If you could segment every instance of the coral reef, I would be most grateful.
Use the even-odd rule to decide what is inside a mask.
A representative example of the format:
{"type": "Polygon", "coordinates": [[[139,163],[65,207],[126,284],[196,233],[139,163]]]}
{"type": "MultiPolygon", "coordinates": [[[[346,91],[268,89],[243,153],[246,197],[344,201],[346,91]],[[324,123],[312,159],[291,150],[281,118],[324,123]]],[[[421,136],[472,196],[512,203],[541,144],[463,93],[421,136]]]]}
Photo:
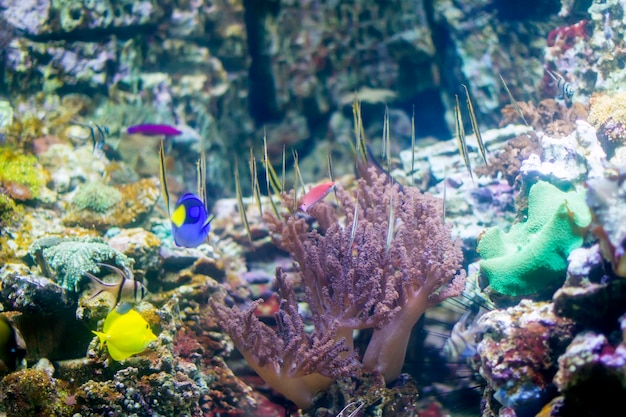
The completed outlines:
{"type": "Polygon", "coordinates": [[[483,416],[612,415],[621,405],[625,382],[626,229],[624,225],[626,138],[624,106],[626,7],[622,0],[533,2],[524,6],[508,1],[397,1],[235,0],[223,2],[0,0],[0,374],[0,413],[9,416],[193,415],[430,416],[452,414],[444,408],[464,395],[456,389],[481,386],[467,397],[483,416]],[[206,242],[194,249],[176,247],[159,196],[158,138],[134,134],[129,125],[166,122],[182,133],[164,140],[172,195],[195,189],[197,155],[206,154],[206,190],[215,219],[206,242]],[[85,271],[101,277],[100,262],[125,268],[150,291],[131,306],[143,317],[133,333],[151,329],[149,344],[112,357],[91,333],[102,328],[113,306],[104,298],[85,295],[85,271]],[[293,194],[280,195],[261,171],[242,182],[244,194],[257,185],[261,198],[220,199],[235,192],[233,166],[237,157],[247,179],[263,137],[268,147],[261,162],[284,160],[283,185],[299,190],[329,172],[337,191],[301,212],[293,194]],[[461,157],[456,140],[448,140],[456,94],[463,103],[463,84],[471,96],[477,119],[465,125],[468,159],[461,157]],[[371,163],[383,148],[382,169],[353,173],[354,135],[367,138],[371,163]],[[466,347],[462,364],[443,357],[441,334],[466,347]],[[352,104],[371,118],[351,117],[352,104]],[[454,324],[468,309],[474,320],[454,324]],[[245,233],[242,214],[247,214],[251,233],[245,233]]]}
{"type": "Polygon", "coordinates": [[[589,121],[598,131],[598,136],[607,154],[611,157],[615,154],[615,151],[619,144],[623,144],[626,140],[626,107],[623,103],[626,98],[626,92],[619,92],[612,94],[602,93],[594,94],[591,98],[590,102],[589,121]]]}
{"type": "MultiPolygon", "coordinates": [[[[555,384],[562,394],[562,402],[559,406],[560,415],[580,414],[585,415],[611,413],[621,402],[620,398],[623,394],[626,357],[626,346],[622,340],[616,347],[605,335],[590,331],[583,331],[576,336],[565,352],[558,360],[559,369],[554,378],[555,384]]],[[[620,325],[622,332],[625,327],[624,318],[620,318],[620,325]]]]}
{"type": "Polygon", "coordinates": [[[113,227],[131,226],[141,223],[153,209],[159,196],[158,181],[154,178],[146,178],[134,183],[115,186],[85,185],[76,192],[72,201],[74,208],[64,216],[63,223],[69,226],[79,226],[89,229],[95,228],[100,231],[113,227]]]}
{"type": "Polygon", "coordinates": [[[135,270],[141,270],[145,273],[159,270],[163,263],[163,259],[160,252],[161,246],[161,240],[154,234],[141,228],[125,228],[115,232],[114,234],[109,231],[109,235],[112,235],[108,241],[109,246],[125,255],[134,261],[133,266],[135,270]]]}
{"type": "MultiPolygon", "coordinates": [[[[223,326],[252,367],[274,388],[302,407],[310,407],[314,393],[328,387],[333,378],[344,376],[356,367],[353,356],[339,353],[352,350],[354,329],[375,328],[363,358],[364,369],[380,373],[386,381],[391,382],[399,376],[409,340],[410,330],[427,308],[446,298],[460,294],[463,288],[465,273],[459,270],[462,257],[459,245],[449,238],[449,228],[441,223],[441,207],[437,199],[416,189],[390,184],[388,177],[371,168],[369,172],[371,183],[362,178],[358,183],[358,191],[348,192],[339,187],[337,195],[345,216],[345,226],[341,225],[333,208],[322,201],[308,209],[319,224],[320,231],[310,231],[306,220],[293,214],[279,218],[268,212],[266,218],[279,246],[286,249],[294,258],[315,326],[313,335],[304,334],[302,319],[298,313],[294,292],[278,269],[277,276],[282,299],[278,316],[279,330],[275,332],[257,320],[254,314],[258,302],[245,311],[233,310],[213,302],[213,306],[223,326]]],[[[294,207],[293,197],[284,196],[283,207],[294,207]]]]}
{"type": "Polygon", "coordinates": [[[510,408],[520,415],[534,415],[549,401],[556,395],[551,386],[553,378],[557,370],[556,360],[565,350],[572,338],[575,327],[571,320],[558,317],[552,311],[552,303],[536,303],[529,300],[522,300],[517,306],[504,310],[496,310],[483,314],[478,323],[482,335],[477,348],[479,358],[475,364],[493,391],[493,398],[498,401],[503,408],[510,408]]]}
{"type": "Polygon", "coordinates": [[[42,370],[38,369],[25,369],[10,374],[3,378],[0,384],[0,401],[8,416],[13,417],[63,417],[71,415],[72,408],[69,404],[67,391],[63,389],[63,383],[52,377],[42,370]]]}
{"type": "Polygon", "coordinates": [[[26,155],[11,148],[11,147],[4,146],[0,148],[0,195],[5,195],[20,201],[30,200],[38,197],[47,180],[47,175],[45,171],[39,164],[37,158],[31,155],[26,155]]]}
{"type": "Polygon", "coordinates": [[[564,192],[546,182],[539,181],[530,188],[528,199],[528,215],[526,221],[515,223],[507,234],[496,228],[487,229],[480,237],[477,250],[483,259],[480,263],[481,274],[489,281],[490,288],[498,293],[510,296],[522,296],[555,289],[563,283],[567,266],[567,256],[570,251],[580,246],[583,242],[584,232],[592,220],[584,199],[584,194],[576,191],[564,192]]]}
{"type": "Polygon", "coordinates": [[[105,212],[113,206],[114,206],[122,201],[122,195],[116,188],[95,182],[89,182],[80,187],[73,196],[72,203],[78,210],[89,210],[101,213],[105,212]]]}

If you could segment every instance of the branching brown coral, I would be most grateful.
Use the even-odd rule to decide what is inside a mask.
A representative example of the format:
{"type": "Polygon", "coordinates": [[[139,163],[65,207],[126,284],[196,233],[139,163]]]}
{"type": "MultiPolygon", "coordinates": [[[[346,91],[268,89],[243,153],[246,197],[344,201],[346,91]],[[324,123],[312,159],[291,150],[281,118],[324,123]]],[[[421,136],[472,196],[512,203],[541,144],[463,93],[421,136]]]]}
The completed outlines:
{"type": "Polygon", "coordinates": [[[478,166],[475,170],[478,175],[488,175],[494,177],[500,172],[510,185],[513,186],[520,171],[522,161],[526,159],[533,153],[541,156],[542,152],[538,137],[534,131],[530,131],[514,138],[509,140],[503,147],[501,151],[497,152],[490,160],[489,166],[478,166]]]}
{"type": "MultiPolygon", "coordinates": [[[[576,129],[575,121],[579,119],[585,119],[587,116],[587,108],[580,103],[574,102],[570,108],[552,99],[543,99],[536,106],[531,102],[517,102],[518,105],[526,121],[537,130],[543,131],[552,136],[559,137],[563,137],[568,135],[576,129]]],[[[511,103],[502,109],[502,119],[500,123],[500,127],[513,123],[522,123],[518,113],[511,103]]]]}
{"type": "MultiPolygon", "coordinates": [[[[278,273],[282,302],[278,318],[279,328],[276,333],[253,317],[254,306],[245,313],[212,303],[223,325],[254,369],[271,385],[301,406],[309,405],[314,393],[326,387],[331,381],[320,377],[334,378],[353,368],[352,333],[354,329],[375,328],[373,335],[364,355],[363,364],[365,369],[378,372],[389,382],[399,376],[408,344],[411,329],[427,308],[448,297],[459,295],[464,287],[465,275],[461,268],[462,254],[459,244],[451,239],[449,227],[442,223],[442,204],[439,199],[409,187],[404,188],[391,182],[389,177],[371,168],[369,180],[361,179],[355,192],[351,193],[337,185],[337,195],[342,213],[338,213],[331,205],[320,201],[308,210],[317,221],[320,228],[311,230],[306,218],[299,213],[289,213],[280,219],[269,212],[265,217],[277,245],[288,251],[295,260],[315,327],[312,335],[304,333],[302,320],[298,313],[294,292],[278,273]],[[394,227],[388,227],[391,218],[394,227]]],[[[293,199],[285,195],[284,207],[293,207],[293,199]]]]}

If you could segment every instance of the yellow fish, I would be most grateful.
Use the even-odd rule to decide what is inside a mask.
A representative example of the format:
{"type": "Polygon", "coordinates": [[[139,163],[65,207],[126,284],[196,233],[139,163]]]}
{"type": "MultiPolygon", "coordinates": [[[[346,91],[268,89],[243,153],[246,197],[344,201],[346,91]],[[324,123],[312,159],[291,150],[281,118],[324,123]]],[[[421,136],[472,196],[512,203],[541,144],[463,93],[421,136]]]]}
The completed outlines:
{"type": "Polygon", "coordinates": [[[105,342],[110,355],[114,360],[119,361],[141,352],[153,341],[157,339],[146,320],[136,311],[131,309],[124,314],[120,314],[116,310],[112,310],[107,316],[104,323],[103,332],[91,331],[99,337],[101,349],[105,342]]]}

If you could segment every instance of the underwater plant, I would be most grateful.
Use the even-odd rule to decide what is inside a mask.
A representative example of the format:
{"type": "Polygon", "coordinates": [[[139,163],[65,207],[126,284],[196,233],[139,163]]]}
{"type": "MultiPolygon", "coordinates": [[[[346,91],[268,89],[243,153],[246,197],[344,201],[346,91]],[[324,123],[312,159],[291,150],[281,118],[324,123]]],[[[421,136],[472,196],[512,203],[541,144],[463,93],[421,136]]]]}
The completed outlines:
{"type": "MultiPolygon", "coordinates": [[[[277,332],[260,322],[254,315],[256,303],[245,311],[211,302],[222,326],[251,365],[272,387],[303,408],[310,406],[316,393],[327,388],[333,380],[359,369],[376,372],[388,383],[400,376],[411,330],[426,309],[449,297],[459,295],[464,288],[465,274],[461,269],[462,255],[459,243],[451,239],[449,227],[442,223],[442,202],[429,194],[422,194],[416,188],[402,187],[389,181],[389,177],[370,168],[368,179],[359,179],[357,191],[349,192],[337,185],[337,197],[345,215],[344,226],[332,205],[321,201],[308,208],[308,213],[319,223],[319,231],[311,228],[306,218],[292,211],[280,218],[269,212],[265,216],[277,244],[292,255],[303,285],[315,328],[311,334],[305,332],[294,291],[278,269],[277,276],[281,298],[277,332]],[[374,329],[361,364],[357,362],[353,348],[353,329],[374,329]]],[[[293,198],[283,195],[284,207],[294,207],[293,198]]]]}

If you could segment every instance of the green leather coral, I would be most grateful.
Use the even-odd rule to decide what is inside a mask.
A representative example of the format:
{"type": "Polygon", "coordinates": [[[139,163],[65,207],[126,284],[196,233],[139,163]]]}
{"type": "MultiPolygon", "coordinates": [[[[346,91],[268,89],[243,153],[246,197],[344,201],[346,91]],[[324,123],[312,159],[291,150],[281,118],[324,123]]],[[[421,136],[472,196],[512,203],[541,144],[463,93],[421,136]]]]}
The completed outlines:
{"type": "Polygon", "coordinates": [[[487,229],[480,238],[477,249],[483,260],[479,262],[481,274],[488,279],[491,289],[501,294],[512,296],[534,294],[549,286],[558,285],[564,279],[567,266],[567,257],[572,250],[582,245],[584,234],[591,221],[591,213],[585,201],[584,192],[564,192],[547,182],[539,181],[530,188],[528,199],[528,217],[526,221],[514,224],[507,234],[496,228],[487,229]]]}

